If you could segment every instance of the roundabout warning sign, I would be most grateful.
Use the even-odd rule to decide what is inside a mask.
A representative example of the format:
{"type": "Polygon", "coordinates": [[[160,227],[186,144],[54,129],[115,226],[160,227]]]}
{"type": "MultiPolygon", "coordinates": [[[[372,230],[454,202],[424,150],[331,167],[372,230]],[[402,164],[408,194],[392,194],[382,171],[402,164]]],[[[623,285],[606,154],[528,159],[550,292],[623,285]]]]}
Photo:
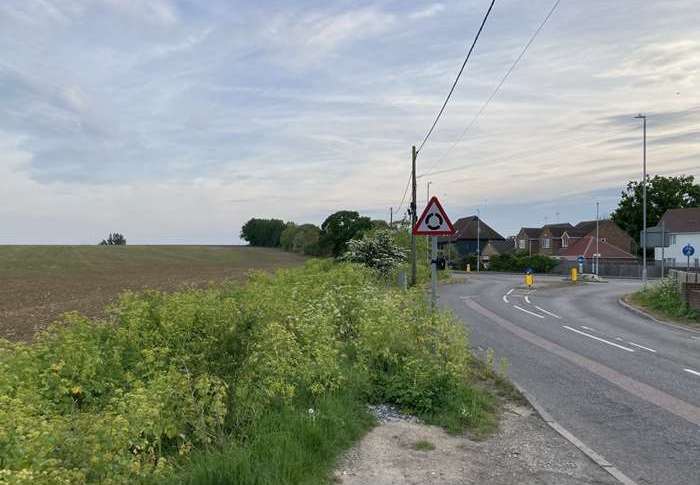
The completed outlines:
{"type": "Polygon", "coordinates": [[[418,235],[436,236],[443,235],[452,235],[455,231],[449,218],[440,203],[437,197],[432,197],[413,229],[413,234],[418,235]]]}

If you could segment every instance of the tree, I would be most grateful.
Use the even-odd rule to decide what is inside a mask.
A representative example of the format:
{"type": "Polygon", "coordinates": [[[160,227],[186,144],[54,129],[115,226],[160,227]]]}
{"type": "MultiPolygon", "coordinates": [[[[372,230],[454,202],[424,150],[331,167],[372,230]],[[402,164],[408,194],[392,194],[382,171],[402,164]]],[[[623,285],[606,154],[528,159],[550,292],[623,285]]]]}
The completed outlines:
{"type": "Polygon", "coordinates": [[[317,256],[321,254],[319,244],[320,236],[321,232],[320,228],[312,224],[304,224],[297,227],[292,246],[292,250],[295,252],[311,256],[317,256]]]}
{"type": "Polygon", "coordinates": [[[127,244],[126,238],[122,234],[118,233],[109,233],[107,240],[103,239],[99,244],[105,246],[123,246],[127,244]]]}
{"type": "Polygon", "coordinates": [[[296,224],[292,222],[288,222],[284,230],[280,236],[280,246],[283,250],[288,251],[293,251],[294,239],[299,229],[299,228],[296,224]]]}
{"type": "Polygon", "coordinates": [[[321,227],[320,247],[324,253],[337,257],[341,255],[345,252],[348,241],[354,238],[360,238],[364,233],[372,228],[372,224],[370,218],[361,216],[355,211],[338,211],[327,218],[323,223],[321,227]]]}
{"type": "Polygon", "coordinates": [[[274,247],[279,247],[281,235],[286,227],[285,223],[281,220],[275,219],[262,219],[252,218],[243,225],[240,233],[240,237],[248,242],[251,246],[274,247]]]}
{"type": "MultiPolygon", "coordinates": [[[[693,176],[664,177],[659,175],[647,179],[647,227],[656,226],[665,212],[669,209],[695,207],[700,207],[700,185],[696,184],[693,176]]],[[[638,181],[630,181],[622,194],[617,208],[611,215],[611,219],[627,232],[635,240],[639,240],[640,234],[643,228],[643,217],[642,213],[643,189],[642,183],[638,181]]]]}
{"type": "Polygon", "coordinates": [[[400,247],[394,240],[392,233],[386,229],[366,236],[361,239],[353,239],[349,241],[347,245],[348,249],[342,258],[345,261],[353,262],[362,264],[376,270],[383,275],[387,275],[407,259],[407,251],[400,247]]]}

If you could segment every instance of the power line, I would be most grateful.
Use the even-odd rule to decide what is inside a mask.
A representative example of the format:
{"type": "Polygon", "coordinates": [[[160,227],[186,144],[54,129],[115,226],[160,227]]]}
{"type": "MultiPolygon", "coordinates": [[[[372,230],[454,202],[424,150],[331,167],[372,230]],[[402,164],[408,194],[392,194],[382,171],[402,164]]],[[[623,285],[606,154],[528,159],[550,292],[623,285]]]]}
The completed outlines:
{"type": "MultiPolygon", "coordinates": [[[[514,70],[540,32],[544,27],[558,6],[561,0],[556,0],[548,13],[528,41],[518,56],[497,85],[493,91],[466,127],[460,136],[440,158],[438,161],[431,165],[431,169],[436,165],[443,161],[463,139],[490,103],[494,98],[510,75],[514,70]]],[[[429,170],[419,176],[421,177],[433,174],[429,170]]]]}
{"type": "Polygon", "coordinates": [[[419,153],[433,132],[445,109],[453,93],[462,74],[473,51],[492,9],[496,0],[492,0],[488,9],[482,21],[478,31],[473,41],[465,59],[451,88],[434,122],[416,152],[419,153]]]}
{"type": "Polygon", "coordinates": [[[407,181],[405,189],[403,193],[403,195],[397,211],[397,215],[401,213],[401,207],[402,209],[411,181],[412,175],[413,174],[409,173],[408,181],[407,181]]]}

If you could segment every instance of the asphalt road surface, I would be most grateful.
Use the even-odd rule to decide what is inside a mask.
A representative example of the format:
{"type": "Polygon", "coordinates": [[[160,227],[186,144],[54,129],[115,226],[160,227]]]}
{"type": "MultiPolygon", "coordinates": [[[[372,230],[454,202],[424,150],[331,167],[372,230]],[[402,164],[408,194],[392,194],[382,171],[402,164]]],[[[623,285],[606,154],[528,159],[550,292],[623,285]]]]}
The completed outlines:
{"type": "Polygon", "coordinates": [[[502,357],[508,360],[508,375],[535,398],[560,424],[638,484],[675,485],[700,485],[700,333],[662,325],[636,315],[620,306],[617,301],[622,295],[635,291],[641,284],[637,281],[613,280],[606,283],[588,283],[573,287],[563,281],[561,277],[536,277],[535,289],[524,289],[521,276],[485,274],[457,276],[459,283],[440,287],[440,305],[452,309],[470,329],[472,346],[478,351],[494,349],[497,361],[502,357]]]}

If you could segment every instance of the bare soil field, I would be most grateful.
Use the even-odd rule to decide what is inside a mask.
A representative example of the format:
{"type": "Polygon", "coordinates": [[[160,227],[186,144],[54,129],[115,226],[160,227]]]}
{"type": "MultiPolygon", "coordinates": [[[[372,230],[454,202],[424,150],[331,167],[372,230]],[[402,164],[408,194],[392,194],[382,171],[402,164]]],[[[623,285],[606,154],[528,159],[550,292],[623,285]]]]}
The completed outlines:
{"type": "Polygon", "coordinates": [[[68,311],[77,311],[89,317],[99,317],[107,306],[124,290],[142,290],[148,288],[170,291],[185,287],[202,287],[226,280],[242,280],[250,270],[270,271],[280,268],[303,264],[304,257],[274,249],[233,246],[18,246],[0,246],[0,337],[12,340],[30,341],[33,335],[68,311]]]}

